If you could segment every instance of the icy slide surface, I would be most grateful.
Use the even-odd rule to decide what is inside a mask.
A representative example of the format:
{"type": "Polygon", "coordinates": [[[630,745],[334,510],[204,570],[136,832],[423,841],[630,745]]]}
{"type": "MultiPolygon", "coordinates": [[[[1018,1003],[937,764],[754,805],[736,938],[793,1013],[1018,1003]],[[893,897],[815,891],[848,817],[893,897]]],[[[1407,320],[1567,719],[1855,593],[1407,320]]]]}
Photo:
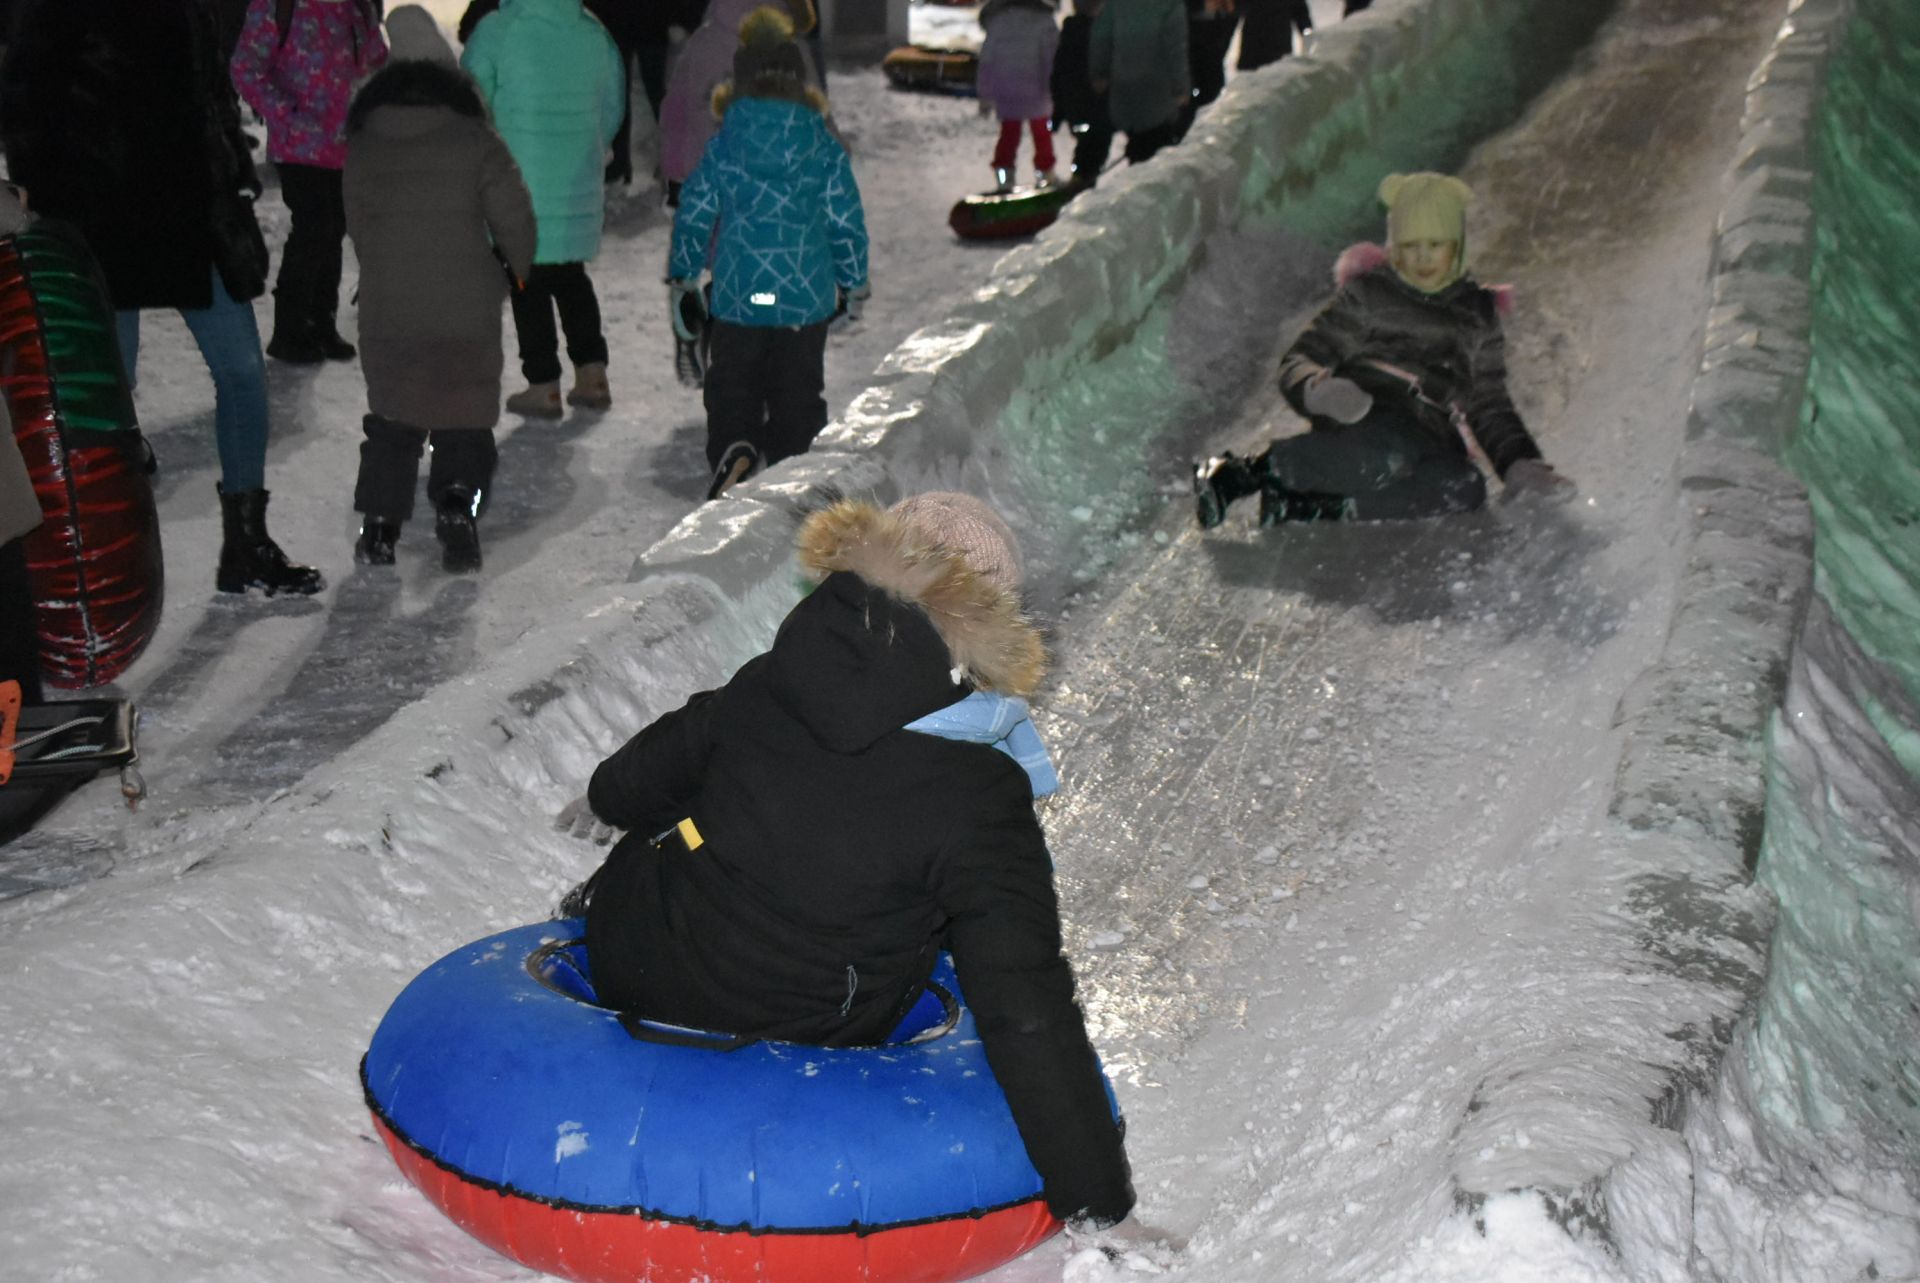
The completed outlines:
{"type": "MultiPolygon", "coordinates": [[[[1676,1066],[1706,1058],[1759,959],[1745,878],[1660,835],[1627,836],[1608,820],[1619,694],[1657,653],[1673,595],[1673,467],[1705,304],[1704,253],[1742,84],[1780,14],[1737,0],[1627,0],[1576,69],[1465,165],[1483,196],[1475,248],[1483,277],[1515,283],[1514,386],[1547,451],[1583,484],[1581,508],[1396,529],[1193,532],[1178,466],[1190,453],[1289,429],[1266,386],[1274,354],[1327,290],[1326,272],[1344,240],[1377,231],[1367,197],[1382,165],[1455,164],[1464,141],[1329,161],[1334,180],[1270,221],[1210,240],[1188,283],[1091,367],[1053,369],[1014,402],[968,473],[890,479],[982,483],[1011,506],[1041,560],[1061,669],[1040,710],[1070,783],[1047,813],[1088,1008],[1128,1112],[1144,1216],[1195,1239],[1173,1273],[1192,1280],[1683,1278],[1686,1157],[1660,1117],[1676,1066]],[[1606,1171],[1612,1203],[1501,1192],[1543,1186],[1589,1195],[1606,1171]]],[[[351,577],[311,611],[208,611],[159,655],[158,742],[221,752],[177,769],[170,808],[133,831],[114,877],[6,910],[4,1248],[24,1278],[471,1280],[524,1277],[427,1209],[368,1137],[353,1067],[379,1012],[409,975],[456,943],[538,915],[599,857],[545,826],[608,747],[760,646],[793,597],[786,581],[723,602],[697,573],[619,583],[634,549],[662,533],[696,488],[697,417],[660,376],[656,224],[629,212],[610,252],[609,296],[644,320],[620,337],[645,429],[620,419],[513,432],[508,466],[527,483],[500,514],[485,581],[445,581],[405,550],[399,580],[351,577]],[[246,716],[287,683],[260,655],[280,654],[301,677],[265,723],[246,716]],[[257,730],[226,736],[205,709],[257,730]]],[[[870,204],[938,226],[926,157],[956,184],[980,168],[976,143],[924,103],[863,113],[857,87],[843,97],[872,164],[903,158],[908,177],[870,185],[870,204]]],[[[275,457],[325,478],[351,474],[353,390],[326,372],[275,386],[280,410],[302,425],[275,457]]],[[[966,292],[960,257],[892,244],[875,279],[932,310],[966,292]]],[[[282,483],[290,545],[343,549],[338,509],[282,483]]],[[[1100,1279],[1117,1271],[1056,1243],[1002,1272],[1002,1280],[1100,1279]]],[[[691,534],[780,540],[775,508],[739,502],[691,534]]],[[[210,516],[183,487],[166,495],[181,547],[210,547],[210,516]]],[[[801,468],[761,492],[804,492],[801,468]]]]}

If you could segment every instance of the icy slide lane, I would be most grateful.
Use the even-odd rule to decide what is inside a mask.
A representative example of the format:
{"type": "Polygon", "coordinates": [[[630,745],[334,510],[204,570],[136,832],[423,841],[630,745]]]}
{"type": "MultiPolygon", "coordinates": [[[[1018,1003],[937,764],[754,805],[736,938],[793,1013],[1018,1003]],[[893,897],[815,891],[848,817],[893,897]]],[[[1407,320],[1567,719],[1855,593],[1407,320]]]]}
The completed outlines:
{"type": "MultiPolygon", "coordinates": [[[[1606,814],[1621,746],[1615,704],[1659,652],[1674,591],[1673,475],[1706,306],[1706,254],[1743,84],[1780,17],[1767,6],[1626,3],[1578,68],[1472,160],[1480,277],[1514,283],[1512,382],[1548,456],[1582,484],[1578,507],[1409,526],[1257,531],[1244,513],[1203,537],[1177,501],[1160,529],[1169,542],[1123,566],[1061,626],[1045,722],[1069,783],[1048,814],[1085,995],[1106,1056],[1119,1072],[1148,1217],[1199,1234],[1179,1277],[1209,1279],[1633,1278],[1681,1267],[1687,1164],[1672,1132],[1676,1070],[1701,1075],[1757,966],[1760,904],[1737,869],[1698,868],[1657,837],[1630,838],[1606,814]],[[1560,1201],[1498,1196],[1534,1185],[1564,1191],[1560,1201]],[[1600,1196],[1599,1178],[1632,1155],[1627,1175],[1600,1196]]],[[[1232,428],[1195,446],[1242,445],[1293,427],[1263,387],[1232,428]]]]}

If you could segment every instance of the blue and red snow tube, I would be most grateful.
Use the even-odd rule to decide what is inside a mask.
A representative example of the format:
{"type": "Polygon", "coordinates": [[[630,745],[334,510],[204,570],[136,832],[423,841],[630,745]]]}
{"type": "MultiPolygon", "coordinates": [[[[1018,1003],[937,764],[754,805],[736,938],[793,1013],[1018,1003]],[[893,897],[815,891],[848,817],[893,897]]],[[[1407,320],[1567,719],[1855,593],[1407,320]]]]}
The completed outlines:
{"type": "Polygon", "coordinates": [[[366,1098],[381,1135],[405,1176],[456,1223],[490,1247],[535,1269],[583,1282],[946,1283],[983,1273],[1031,1249],[1059,1230],[944,958],[924,996],[886,1046],[842,1049],[736,1040],[649,1024],[594,1005],[578,919],[525,926],[470,944],[435,963],[408,985],[383,1018],[361,1067],[366,1098]]]}

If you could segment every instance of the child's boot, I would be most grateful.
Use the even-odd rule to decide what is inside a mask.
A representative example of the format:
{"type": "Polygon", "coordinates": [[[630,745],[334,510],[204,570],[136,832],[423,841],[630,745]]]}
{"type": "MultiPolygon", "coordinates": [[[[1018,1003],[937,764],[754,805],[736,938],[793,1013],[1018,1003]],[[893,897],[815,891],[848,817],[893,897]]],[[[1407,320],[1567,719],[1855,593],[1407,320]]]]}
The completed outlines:
{"type": "Polygon", "coordinates": [[[1056,170],[1052,168],[1041,169],[1036,175],[1035,184],[1037,189],[1049,189],[1059,185],[1059,179],[1056,170]]]}
{"type": "Polygon", "coordinates": [[[449,488],[438,506],[436,514],[436,535],[442,547],[442,568],[448,573],[472,573],[481,569],[482,559],[477,530],[477,514],[482,498],[481,494],[464,486],[454,486],[449,488]]]}
{"type": "Polygon", "coordinates": [[[354,559],[357,564],[373,566],[390,566],[395,564],[395,549],[401,526],[400,522],[369,515],[364,517],[354,549],[354,559]]]}
{"type": "Polygon", "coordinates": [[[1255,462],[1226,452],[1194,465],[1193,478],[1197,522],[1202,529],[1213,529],[1224,521],[1229,505],[1237,499],[1262,491],[1262,481],[1255,462]]]}
{"type": "Polygon", "coordinates": [[[564,414],[559,381],[555,381],[531,384],[528,388],[509,396],[506,401],[507,411],[529,418],[560,419],[564,414]]]}
{"type": "Polygon", "coordinates": [[[996,181],[995,194],[1006,194],[1011,193],[1014,187],[1014,175],[1011,167],[995,165],[994,172],[996,181]]]}
{"type": "Polygon", "coordinates": [[[717,499],[729,489],[759,470],[761,463],[760,451],[749,442],[737,441],[726,448],[714,472],[707,495],[708,500],[717,499]]]}
{"type": "Polygon", "coordinates": [[[1261,485],[1260,524],[1265,527],[1286,522],[1306,522],[1356,519],[1356,504],[1352,498],[1333,494],[1290,490],[1269,476],[1261,485]]]}
{"type": "Polygon", "coordinates": [[[606,410],[612,403],[605,363],[588,363],[577,367],[575,382],[566,399],[568,404],[591,410],[606,410]]]}

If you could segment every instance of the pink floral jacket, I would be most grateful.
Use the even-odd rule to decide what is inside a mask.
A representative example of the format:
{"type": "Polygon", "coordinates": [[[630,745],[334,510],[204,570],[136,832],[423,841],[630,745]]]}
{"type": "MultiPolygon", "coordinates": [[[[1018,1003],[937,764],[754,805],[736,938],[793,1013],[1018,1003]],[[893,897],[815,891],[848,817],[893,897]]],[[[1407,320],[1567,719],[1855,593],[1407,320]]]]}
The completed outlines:
{"type": "Polygon", "coordinates": [[[359,84],[388,61],[388,48],[370,6],[362,0],[294,0],[287,38],[282,42],[275,18],[284,5],[276,0],[250,0],[242,31],[229,69],[240,97],[262,116],[268,127],[268,156],[271,161],[340,169],[346,160],[345,123],[351,99],[359,84]]]}

